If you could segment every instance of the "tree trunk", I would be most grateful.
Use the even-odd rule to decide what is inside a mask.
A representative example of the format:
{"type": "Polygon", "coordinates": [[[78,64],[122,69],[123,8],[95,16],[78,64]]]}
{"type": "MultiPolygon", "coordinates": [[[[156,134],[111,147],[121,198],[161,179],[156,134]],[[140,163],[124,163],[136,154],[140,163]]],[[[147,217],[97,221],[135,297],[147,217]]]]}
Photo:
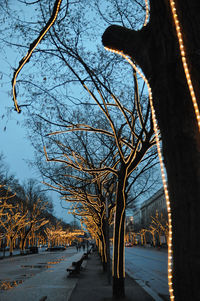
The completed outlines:
{"type": "MultiPolygon", "coordinates": [[[[148,80],[152,89],[154,105],[162,138],[163,153],[168,179],[169,194],[171,202],[173,234],[173,276],[175,300],[200,300],[199,272],[200,268],[200,241],[199,237],[200,225],[199,221],[200,203],[200,136],[192,102],[182,64],[178,42],[170,7],[169,0],[151,0],[151,14],[149,24],[140,31],[136,32],[119,26],[110,26],[103,35],[103,44],[108,47],[122,51],[131,57],[139,64],[148,80]]],[[[200,92],[199,86],[200,80],[200,1],[192,0],[175,1],[178,17],[180,22],[192,81],[199,106],[200,92]]]]}
{"type": "MultiPolygon", "coordinates": [[[[99,252],[101,257],[102,267],[103,265],[103,271],[106,272],[107,270],[107,265],[106,250],[106,243],[104,233],[102,233],[103,234],[99,236],[100,248],[99,252]]],[[[104,231],[103,226],[102,228],[102,232],[104,231]]]]}
{"type": "Polygon", "coordinates": [[[22,248],[21,250],[22,252],[23,255],[25,249],[26,243],[28,236],[32,229],[32,223],[30,227],[27,231],[26,229],[24,236],[22,236],[22,246],[21,244],[22,248]]]}
{"type": "Polygon", "coordinates": [[[102,228],[102,242],[103,254],[102,258],[103,264],[103,271],[106,272],[107,270],[107,251],[106,236],[106,227],[105,220],[103,220],[102,223],[103,223],[102,228]]]}
{"type": "Polygon", "coordinates": [[[123,190],[125,185],[123,185],[123,177],[122,177],[118,179],[118,186],[116,200],[116,211],[115,215],[114,234],[114,238],[113,265],[113,296],[117,298],[124,297],[125,295],[124,281],[125,277],[124,255],[124,238],[125,224],[124,226],[125,220],[125,203],[124,199],[125,195],[124,196],[123,190]]]}
{"type": "Polygon", "coordinates": [[[10,249],[9,247],[10,256],[14,255],[13,254],[13,249],[14,241],[14,237],[10,237],[10,249]]]}

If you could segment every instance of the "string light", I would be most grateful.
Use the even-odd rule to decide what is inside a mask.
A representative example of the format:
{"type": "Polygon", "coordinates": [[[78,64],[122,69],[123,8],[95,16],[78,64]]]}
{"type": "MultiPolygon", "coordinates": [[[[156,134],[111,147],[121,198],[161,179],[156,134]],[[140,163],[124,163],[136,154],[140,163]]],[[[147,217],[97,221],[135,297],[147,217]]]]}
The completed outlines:
{"type": "Polygon", "coordinates": [[[53,13],[43,30],[42,30],[40,35],[31,45],[29,50],[23,59],[20,61],[19,66],[15,72],[13,77],[12,84],[13,98],[15,107],[18,113],[22,112],[21,111],[16,98],[16,90],[15,88],[16,84],[16,80],[19,73],[25,64],[27,63],[31,56],[34,50],[54,23],[57,17],[60,7],[62,0],[56,0],[54,6],[53,13]]]}
{"type": "Polygon", "coordinates": [[[145,20],[143,26],[143,27],[146,26],[149,18],[149,9],[148,0],[145,0],[145,13],[146,11],[145,20]]]}
{"type": "MultiPolygon", "coordinates": [[[[113,236],[114,240],[113,238],[113,250],[112,255],[113,259],[114,259],[115,253],[114,251],[115,247],[115,235],[116,221],[116,208],[115,206],[114,217],[114,223],[113,227],[114,231],[113,236]]],[[[114,271],[114,260],[112,262],[112,276],[114,277],[115,276],[114,271]]]]}
{"type": "MultiPolygon", "coordinates": [[[[131,61],[129,57],[122,52],[118,51],[105,47],[106,50],[110,51],[123,56],[142,78],[145,82],[147,86],[148,90],[153,122],[158,153],[160,164],[163,184],[166,201],[168,216],[169,229],[168,246],[168,281],[170,297],[171,301],[175,299],[173,292],[173,285],[172,278],[173,280],[172,269],[172,260],[173,256],[172,243],[172,226],[171,211],[169,195],[166,182],[167,183],[164,171],[164,167],[159,139],[157,122],[155,112],[153,105],[153,101],[151,88],[146,78],[140,71],[136,65],[131,61]]],[[[170,0],[170,4],[175,25],[177,35],[179,43],[180,52],[183,66],[188,86],[192,100],[195,113],[198,125],[200,131],[200,114],[195,93],[194,90],[188,66],[184,44],[179,21],[175,4],[175,0],[170,0]]],[[[145,21],[143,25],[146,26],[148,18],[148,14],[149,10],[148,5],[148,0],[145,0],[146,8],[146,14],[145,21]]]]}
{"type": "MultiPolygon", "coordinates": [[[[119,268],[120,268],[119,264],[120,258],[119,253],[120,255],[120,245],[121,239],[122,223],[124,223],[123,227],[125,224],[125,211],[126,205],[125,188],[125,183],[127,178],[127,174],[128,168],[126,168],[126,173],[124,178],[123,187],[123,192],[122,190],[123,196],[123,207],[122,212],[120,218],[119,228],[118,241],[118,250],[117,267],[117,277],[120,278],[120,272],[119,268]],[[124,222],[123,220],[124,217],[124,222]]],[[[123,276],[125,279],[125,266],[123,263],[123,276]]],[[[125,252],[123,249],[123,262],[125,262],[125,252]]],[[[124,235],[125,235],[125,229],[124,231],[124,235]]],[[[123,237],[124,240],[124,236],[123,237]]]]}
{"type": "Polygon", "coordinates": [[[183,38],[177,12],[175,2],[174,0],[170,0],[170,4],[173,17],[175,25],[177,36],[179,44],[181,59],[182,57],[182,62],[188,86],[192,100],[195,113],[198,125],[199,130],[200,132],[200,114],[194,89],[192,82],[186,57],[186,53],[185,48],[183,41],[183,38]]]}
{"type": "Polygon", "coordinates": [[[155,111],[153,105],[153,100],[151,88],[148,82],[148,81],[144,75],[128,56],[123,53],[123,52],[106,47],[105,48],[106,50],[122,56],[135,70],[142,78],[145,82],[147,86],[149,95],[149,99],[151,108],[153,124],[154,128],[156,142],[159,160],[160,162],[161,173],[163,185],[165,196],[167,208],[168,216],[169,231],[169,235],[168,240],[169,238],[168,247],[168,282],[170,297],[171,300],[174,300],[173,289],[172,284],[173,286],[172,279],[173,278],[172,271],[172,255],[173,257],[172,245],[171,240],[172,242],[172,226],[171,211],[169,195],[167,186],[166,182],[167,183],[164,170],[164,164],[162,159],[162,155],[160,143],[159,138],[159,132],[156,118],[155,111]]]}

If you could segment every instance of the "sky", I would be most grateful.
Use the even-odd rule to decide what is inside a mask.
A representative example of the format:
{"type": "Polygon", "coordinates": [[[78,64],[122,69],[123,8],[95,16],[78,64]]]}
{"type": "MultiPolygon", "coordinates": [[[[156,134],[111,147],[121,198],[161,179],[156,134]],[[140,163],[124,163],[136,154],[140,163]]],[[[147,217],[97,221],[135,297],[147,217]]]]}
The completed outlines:
{"type": "MultiPolygon", "coordinates": [[[[10,173],[15,175],[21,184],[25,181],[30,178],[34,178],[40,181],[40,176],[36,170],[28,165],[28,161],[32,160],[34,155],[34,150],[26,136],[26,131],[21,124],[22,124],[23,115],[18,115],[16,112],[12,113],[10,117],[6,117],[6,107],[12,105],[12,99],[7,95],[6,90],[0,89],[0,117],[5,114],[5,118],[0,118],[0,150],[4,155],[5,159],[4,162],[8,165],[10,173]]],[[[72,216],[67,214],[67,210],[64,210],[61,206],[58,194],[51,192],[50,195],[53,201],[54,207],[54,212],[57,217],[62,218],[65,222],[70,222],[73,220],[72,216]]],[[[0,68],[2,68],[2,57],[0,60],[0,68]]],[[[0,70],[6,71],[5,67],[0,70]]]]}
{"type": "MultiPolygon", "coordinates": [[[[19,58],[19,54],[10,47],[8,45],[0,54],[0,142],[0,152],[4,152],[3,153],[5,157],[5,161],[8,165],[11,173],[15,174],[21,183],[26,179],[39,176],[27,165],[26,161],[32,159],[33,155],[33,149],[30,144],[30,143],[26,137],[26,132],[22,125],[24,117],[23,114],[18,114],[12,109],[14,108],[13,103],[11,92],[12,92],[11,80],[12,80],[10,73],[12,68],[16,68],[18,66],[19,58]],[[8,110],[11,111],[8,115],[8,110]]],[[[16,1],[11,0],[9,1],[11,9],[16,7],[16,1]]]]}
{"type": "MultiPolygon", "coordinates": [[[[8,165],[10,173],[15,175],[21,184],[25,181],[30,178],[34,178],[40,181],[40,176],[34,168],[32,168],[28,165],[28,161],[32,160],[34,155],[34,151],[29,141],[26,137],[26,130],[21,125],[23,116],[19,116],[15,111],[10,118],[5,117],[0,119],[0,151],[4,154],[5,158],[4,162],[8,165]],[[6,130],[4,131],[5,126],[6,130]]],[[[53,201],[54,207],[54,212],[56,216],[63,219],[64,221],[69,222],[73,221],[72,216],[67,214],[67,210],[64,210],[61,206],[58,194],[51,192],[49,194],[53,201]]],[[[8,97],[7,93],[1,89],[0,92],[0,111],[1,116],[6,113],[6,107],[13,103],[12,102],[11,97],[8,97]]],[[[1,60],[0,61],[0,68],[2,67],[1,60]]]]}
{"type": "MultiPolygon", "coordinates": [[[[11,83],[12,77],[9,75],[11,67],[14,68],[18,67],[19,62],[22,57],[15,51],[8,47],[4,50],[4,54],[0,58],[0,142],[0,152],[4,152],[5,160],[9,167],[10,173],[14,174],[21,184],[27,179],[34,178],[40,180],[40,176],[37,171],[30,167],[27,162],[33,160],[34,154],[34,150],[26,136],[26,131],[23,127],[23,122],[24,118],[23,111],[20,115],[13,111],[14,106],[11,93],[12,89],[11,83]],[[12,108],[12,113],[8,115],[7,111],[7,107],[12,108]]],[[[54,205],[55,215],[67,221],[73,221],[73,217],[71,215],[67,215],[67,210],[64,210],[60,203],[59,198],[57,194],[52,192],[51,195],[54,201],[54,205]]],[[[10,0],[11,8],[16,8],[16,4],[19,5],[19,2],[15,0],[10,0]]],[[[27,19],[32,15],[28,6],[24,12],[27,19]]]]}
{"type": "MultiPolygon", "coordinates": [[[[18,55],[11,48],[7,47],[7,49],[4,49],[5,55],[0,55],[0,153],[2,152],[5,158],[4,162],[8,165],[10,173],[15,175],[21,184],[25,181],[30,178],[35,178],[40,181],[40,176],[36,170],[28,165],[28,161],[32,160],[34,155],[34,150],[26,136],[26,130],[23,126],[23,120],[24,118],[23,113],[19,114],[13,110],[13,102],[11,94],[12,89],[11,84],[11,79],[9,75],[10,71],[10,66],[14,67],[18,66],[18,55]],[[9,108],[12,108],[12,112],[8,114],[9,108]]],[[[54,212],[56,216],[63,219],[64,221],[69,222],[73,221],[73,217],[67,214],[67,210],[65,210],[61,207],[59,198],[58,194],[51,192],[50,195],[53,200],[54,208],[54,212]]]]}
{"type": "MultiPolygon", "coordinates": [[[[0,152],[5,156],[4,163],[8,166],[10,174],[14,174],[21,185],[28,179],[33,178],[42,182],[42,179],[38,171],[29,165],[27,161],[32,161],[34,157],[34,150],[30,142],[27,137],[25,127],[23,127],[23,122],[25,118],[23,112],[20,114],[14,111],[14,103],[12,97],[12,87],[11,82],[12,78],[12,74],[10,75],[11,67],[13,70],[17,68],[22,57],[10,47],[3,48],[3,55],[0,51],[0,152]]],[[[57,217],[62,219],[66,222],[73,222],[74,218],[71,214],[67,214],[68,210],[63,207],[70,207],[65,202],[60,200],[58,193],[50,191],[49,193],[54,205],[54,213],[57,217]]],[[[23,17],[28,21],[34,21],[33,11],[30,6],[20,5],[20,2],[13,0],[8,1],[10,9],[20,9],[22,6],[24,10],[23,17]]],[[[43,189],[47,189],[45,185],[43,189]]]]}
{"type": "MultiPolygon", "coordinates": [[[[33,160],[34,154],[34,150],[26,134],[26,130],[23,126],[24,117],[23,113],[19,114],[13,110],[14,107],[11,93],[12,89],[11,82],[10,69],[17,67],[21,58],[18,53],[14,52],[15,51],[8,46],[4,51],[4,55],[0,55],[0,153],[2,152],[5,158],[4,162],[8,165],[10,173],[15,175],[22,185],[27,179],[34,178],[42,182],[40,175],[33,167],[31,168],[27,161],[33,160]],[[12,112],[8,114],[8,110],[10,111],[12,108],[12,112]]],[[[54,213],[57,217],[62,219],[66,222],[71,222],[74,220],[72,215],[67,214],[67,209],[62,208],[58,193],[53,192],[49,193],[54,205],[54,213]]],[[[10,7],[13,8],[19,7],[19,2],[15,0],[10,0],[10,7]]],[[[24,12],[27,18],[29,18],[30,10],[24,12]]],[[[63,201],[62,204],[66,206],[63,201]]]]}

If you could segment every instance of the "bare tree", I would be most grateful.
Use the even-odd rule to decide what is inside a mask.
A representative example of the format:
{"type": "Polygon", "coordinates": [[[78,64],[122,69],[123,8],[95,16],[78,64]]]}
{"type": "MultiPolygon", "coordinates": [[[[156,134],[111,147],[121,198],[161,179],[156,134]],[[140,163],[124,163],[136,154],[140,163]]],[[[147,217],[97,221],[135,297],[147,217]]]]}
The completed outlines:
{"type": "MultiPolygon", "coordinates": [[[[44,83],[44,86],[33,84],[32,77],[32,70],[30,76],[30,81],[23,80],[27,87],[27,92],[32,91],[28,99],[28,104],[32,103],[33,98],[39,101],[39,107],[44,113],[40,118],[44,121],[53,120],[55,126],[59,128],[58,133],[53,134],[63,133],[63,126],[65,132],[86,132],[106,137],[112,139],[116,145],[115,162],[111,161],[102,162],[93,168],[85,167],[85,159],[74,151],[71,155],[59,151],[55,158],[55,152],[52,152],[52,157],[47,157],[48,160],[63,163],[89,175],[94,172],[108,179],[112,174],[117,180],[116,203],[116,214],[114,250],[114,261],[113,296],[124,296],[124,265],[123,261],[124,253],[124,226],[126,202],[126,190],[128,183],[128,179],[141,163],[141,169],[148,161],[148,150],[155,145],[154,133],[151,120],[150,107],[147,99],[140,100],[136,74],[134,74],[134,85],[135,87],[134,94],[131,83],[131,90],[128,90],[128,85],[118,80],[118,74],[124,72],[116,69],[115,75],[113,75],[114,65],[118,65],[118,60],[113,57],[110,61],[104,58],[103,50],[98,49],[98,53],[101,61],[97,60],[96,54],[89,50],[89,54],[84,52],[84,40],[81,34],[86,30],[85,26],[86,22],[80,23],[71,22],[72,26],[67,28],[74,28],[75,36],[70,39],[71,35],[70,29],[66,40],[65,35],[67,30],[63,28],[66,10],[61,9],[62,14],[58,20],[56,27],[52,27],[52,31],[48,32],[51,44],[47,43],[44,48],[39,50],[38,53],[47,56],[56,67],[57,71],[58,62],[67,67],[67,71],[63,69],[64,74],[57,76],[57,72],[53,72],[53,82],[51,81],[52,88],[44,88],[47,79],[44,68],[39,81],[44,83]],[[98,123],[95,127],[88,124],[83,124],[79,123],[75,124],[69,123],[66,119],[62,111],[67,112],[67,108],[59,101],[59,97],[51,94],[50,91],[56,92],[58,87],[65,87],[68,83],[68,91],[78,83],[83,91],[72,96],[65,92],[65,98],[72,102],[77,99],[79,104],[88,99],[88,93],[95,102],[95,104],[103,114],[107,125],[106,129],[98,127],[98,123]],[[126,107],[126,103],[119,102],[120,98],[127,100],[124,94],[128,91],[132,91],[128,94],[131,106],[134,102],[133,108],[126,107]],[[118,125],[118,115],[121,115],[123,121],[118,125]],[[58,124],[60,120],[65,121],[65,126],[58,124]],[[112,92],[114,87],[118,87],[117,93],[112,92]],[[44,95],[47,102],[40,102],[44,95]],[[56,106],[54,100],[58,101],[56,106]],[[91,61],[95,63],[91,66],[91,61]],[[51,60],[55,57],[55,61],[51,60]]],[[[45,7],[39,3],[43,18],[43,23],[46,24],[46,14],[45,7]]],[[[54,141],[56,146],[67,147],[63,141],[54,141]]],[[[17,70],[14,74],[13,83],[15,89],[17,70]]],[[[35,40],[28,50],[29,54],[32,50],[34,45],[36,45],[35,40]]],[[[20,62],[19,69],[22,66],[25,58],[20,62]]],[[[119,19],[122,23],[126,14],[119,19]]],[[[39,31],[38,37],[41,37],[43,31],[39,31]]],[[[38,130],[41,130],[41,123],[38,123],[38,130]]],[[[84,10],[83,4],[79,2],[80,7],[84,10]]],[[[45,66],[41,60],[42,67],[45,66]]]]}
{"type": "Polygon", "coordinates": [[[27,205],[27,203],[24,203],[25,210],[28,210],[27,220],[27,224],[26,227],[22,228],[19,233],[20,237],[20,245],[21,253],[23,253],[26,246],[26,242],[30,236],[36,233],[40,228],[49,223],[49,220],[47,220],[44,213],[46,209],[47,203],[45,203],[39,199],[37,199],[32,206],[28,208],[27,205]]]}
{"type": "MultiPolygon", "coordinates": [[[[127,198],[126,193],[127,182],[129,177],[140,164],[141,170],[145,166],[147,169],[149,164],[148,158],[152,158],[152,154],[147,152],[155,145],[155,140],[149,105],[143,106],[138,94],[136,74],[134,72],[135,87],[136,87],[132,111],[124,106],[115,95],[111,92],[109,88],[102,83],[98,87],[96,96],[84,83],[84,88],[87,90],[102,112],[107,120],[108,125],[106,129],[91,126],[87,124],[73,124],[64,126],[64,130],[60,130],[55,132],[50,135],[51,136],[77,132],[87,132],[107,137],[111,137],[116,146],[116,150],[114,154],[110,152],[114,160],[104,159],[98,163],[98,166],[88,164],[87,157],[86,158],[77,150],[71,149],[69,154],[64,150],[69,150],[69,141],[66,146],[58,139],[54,140],[55,145],[58,147],[59,151],[54,150],[56,157],[49,158],[45,147],[45,152],[47,161],[55,162],[59,162],[76,170],[90,175],[94,173],[109,180],[110,175],[114,176],[117,180],[117,185],[115,198],[116,204],[115,215],[114,248],[113,295],[118,296],[124,296],[124,279],[125,275],[124,270],[124,229],[126,202],[127,198]],[[116,120],[117,113],[121,113],[120,124],[118,124],[119,119],[116,120]],[[105,92],[109,93],[106,99],[103,97],[105,92]],[[98,95],[101,99],[101,103],[97,97],[98,95]]],[[[97,84],[95,75],[91,72],[89,75],[96,86],[97,84]]],[[[95,139],[91,139],[93,144],[95,139]]]]}
{"type": "Polygon", "coordinates": [[[19,234],[19,232],[22,228],[27,227],[25,226],[29,224],[28,218],[27,220],[28,210],[24,213],[21,212],[19,204],[15,206],[9,206],[9,207],[4,204],[2,204],[2,208],[3,210],[2,215],[0,219],[0,224],[4,229],[4,237],[6,237],[7,243],[9,246],[10,252],[10,256],[12,256],[15,241],[19,234]]]}
{"type": "Polygon", "coordinates": [[[178,300],[189,299],[198,299],[200,295],[199,285],[197,278],[199,267],[198,255],[200,248],[198,233],[199,223],[198,219],[200,190],[200,159],[199,140],[200,118],[199,89],[200,71],[199,48],[200,44],[199,33],[199,20],[200,4],[196,1],[160,1],[150,0],[150,19],[148,24],[139,31],[132,30],[118,26],[110,26],[103,35],[103,42],[105,46],[122,52],[128,55],[140,65],[152,89],[153,101],[162,137],[164,159],[168,177],[168,184],[171,203],[171,213],[173,230],[172,234],[173,256],[173,281],[169,278],[171,298],[178,300]]]}

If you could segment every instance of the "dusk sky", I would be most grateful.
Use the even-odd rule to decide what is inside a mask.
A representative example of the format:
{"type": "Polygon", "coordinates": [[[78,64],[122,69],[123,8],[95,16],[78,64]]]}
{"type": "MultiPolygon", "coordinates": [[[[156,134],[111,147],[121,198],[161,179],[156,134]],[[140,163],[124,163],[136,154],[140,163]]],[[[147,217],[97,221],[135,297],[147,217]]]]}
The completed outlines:
{"type": "MultiPolygon", "coordinates": [[[[27,179],[32,178],[43,181],[36,170],[28,165],[28,161],[33,160],[34,155],[34,151],[26,134],[26,130],[23,126],[23,122],[25,119],[25,115],[22,109],[21,115],[14,111],[14,104],[12,98],[12,89],[11,82],[14,70],[19,64],[19,62],[22,58],[21,54],[17,52],[15,46],[15,50],[8,46],[0,54],[0,108],[1,112],[0,117],[0,135],[1,143],[0,152],[3,152],[5,159],[5,163],[7,163],[9,167],[10,173],[15,175],[21,184],[27,179]],[[8,108],[10,109],[10,113],[8,115],[8,108]]],[[[71,215],[67,215],[67,210],[63,210],[60,204],[60,200],[56,194],[52,193],[52,197],[54,201],[54,206],[56,215],[66,220],[70,219],[70,221],[73,219],[71,215]]],[[[34,14],[33,15],[34,10],[30,10],[30,6],[23,5],[24,11],[24,16],[27,21],[30,21],[34,14]]],[[[9,1],[11,9],[20,7],[19,1],[11,0],[9,1]]],[[[23,75],[29,67],[28,65],[23,68],[23,75]]],[[[69,207],[67,203],[65,207],[69,207]]],[[[26,54],[26,49],[24,54],[26,54]]]]}
{"type": "MultiPolygon", "coordinates": [[[[15,175],[21,184],[27,179],[31,178],[35,178],[40,181],[40,176],[34,168],[30,168],[27,162],[33,159],[34,150],[26,136],[26,130],[23,126],[23,119],[24,121],[23,111],[21,114],[17,114],[14,110],[13,102],[11,94],[12,89],[11,84],[11,79],[12,79],[10,75],[11,67],[16,68],[18,65],[19,59],[19,55],[10,48],[4,49],[4,55],[1,54],[0,59],[0,128],[0,139],[1,143],[0,150],[5,156],[5,163],[8,165],[10,173],[15,175]],[[11,113],[8,114],[8,109],[12,109],[11,113]]],[[[54,202],[54,209],[57,216],[62,218],[66,221],[72,221],[72,216],[67,214],[67,210],[63,210],[60,204],[60,201],[58,197],[55,193],[50,193],[51,196],[54,202]]]]}

